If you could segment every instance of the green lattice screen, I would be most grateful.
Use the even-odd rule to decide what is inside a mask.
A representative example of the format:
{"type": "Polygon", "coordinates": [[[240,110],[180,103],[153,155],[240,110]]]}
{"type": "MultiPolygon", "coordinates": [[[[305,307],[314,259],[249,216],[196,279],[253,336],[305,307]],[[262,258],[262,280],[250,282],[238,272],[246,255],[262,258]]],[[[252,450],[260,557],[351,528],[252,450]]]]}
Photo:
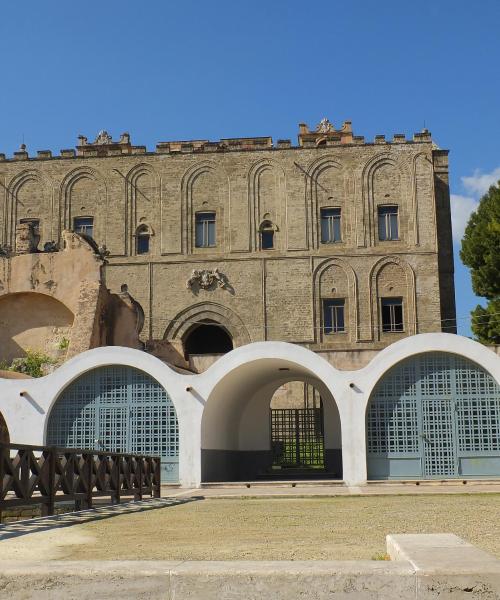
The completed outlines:
{"type": "Polygon", "coordinates": [[[367,445],[369,477],[376,478],[414,476],[432,478],[443,477],[500,475],[500,387],[486,371],[474,363],[456,355],[444,353],[428,353],[405,360],[389,371],[377,385],[372,395],[367,413],[367,445]]]}
{"type": "Polygon", "coordinates": [[[162,480],[178,481],[179,432],[175,409],[169,395],[152,377],[141,371],[129,367],[109,366],[93,370],[80,377],[67,387],[58,399],[50,414],[47,432],[47,444],[59,446],[153,455],[160,455],[162,459],[162,480]]]}

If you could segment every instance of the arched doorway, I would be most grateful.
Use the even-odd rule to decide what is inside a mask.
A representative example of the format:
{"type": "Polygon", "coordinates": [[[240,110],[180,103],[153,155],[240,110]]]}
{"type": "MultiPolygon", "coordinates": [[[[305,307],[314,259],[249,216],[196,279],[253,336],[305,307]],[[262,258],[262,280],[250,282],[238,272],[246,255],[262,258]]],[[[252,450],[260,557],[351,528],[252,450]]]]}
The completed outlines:
{"type": "Polygon", "coordinates": [[[9,444],[10,442],[10,437],[7,425],[2,413],[0,413],[0,443],[4,443],[9,444]]]}
{"type": "Polygon", "coordinates": [[[261,358],[247,361],[234,368],[219,380],[207,400],[203,414],[201,432],[201,478],[204,482],[227,481],[249,481],[261,479],[342,477],[342,447],[340,418],[336,403],[329,389],[322,380],[301,364],[282,358],[261,358]],[[287,407],[273,399],[292,387],[297,385],[302,396],[293,393],[293,404],[287,407]],[[316,406],[304,404],[304,387],[316,389],[316,406]]]}
{"type": "Polygon", "coordinates": [[[274,477],[321,477],[326,474],[330,477],[340,477],[342,472],[341,449],[332,447],[337,439],[340,443],[340,430],[332,435],[332,422],[328,427],[332,443],[326,448],[325,431],[324,404],[319,391],[315,386],[301,381],[291,381],[277,388],[270,402],[270,429],[272,464],[268,474],[274,477]]]}
{"type": "Polygon", "coordinates": [[[183,341],[185,356],[186,360],[190,355],[225,354],[233,349],[233,342],[230,335],[224,327],[214,321],[209,320],[205,320],[193,326],[186,334],[183,341]]]}
{"type": "Polygon", "coordinates": [[[500,387],[490,374],[478,365],[463,357],[442,352],[432,352],[411,357],[396,365],[383,376],[372,393],[367,411],[367,467],[369,479],[482,477],[500,475],[500,387]]]}
{"type": "Polygon", "coordinates": [[[46,442],[49,445],[161,456],[163,481],[178,481],[179,433],[176,413],[172,400],[162,386],[148,374],[132,367],[114,365],[94,369],[77,378],[61,393],[50,413],[47,429],[46,442]]]}

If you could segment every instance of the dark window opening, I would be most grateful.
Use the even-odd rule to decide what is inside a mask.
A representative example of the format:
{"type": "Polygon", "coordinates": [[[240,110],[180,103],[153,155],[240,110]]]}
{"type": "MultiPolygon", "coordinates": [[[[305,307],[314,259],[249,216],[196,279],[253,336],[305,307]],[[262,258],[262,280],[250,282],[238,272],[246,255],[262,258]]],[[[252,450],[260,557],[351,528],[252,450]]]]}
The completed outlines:
{"type": "Polygon", "coordinates": [[[345,333],[345,299],[329,299],[323,301],[324,329],[324,334],[345,333]]]}
{"type": "Polygon", "coordinates": [[[136,239],[136,250],[137,254],[145,254],[149,253],[150,245],[150,235],[147,227],[143,226],[137,230],[136,239]]]}
{"type": "Polygon", "coordinates": [[[190,354],[223,354],[233,350],[233,343],[231,337],[224,327],[214,323],[207,322],[196,326],[189,331],[184,342],[185,355],[186,359],[190,354]]]}
{"type": "Polygon", "coordinates": [[[341,241],[341,208],[326,208],[321,210],[321,243],[335,243],[341,241]]]}
{"type": "Polygon", "coordinates": [[[403,316],[403,303],[402,298],[382,298],[381,301],[382,323],[382,332],[400,332],[404,331],[403,316]]]}
{"type": "Polygon", "coordinates": [[[93,217],[74,217],[74,229],[75,233],[77,233],[93,238],[93,217]]]}
{"type": "Polygon", "coordinates": [[[195,247],[216,247],[216,216],[215,212],[198,212],[195,217],[195,247]]]}
{"type": "Polygon", "coordinates": [[[399,240],[398,222],[398,206],[378,206],[378,219],[379,241],[399,240]]]}
{"type": "Polygon", "coordinates": [[[274,249],[274,229],[272,223],[269,221],[265,221],[261,226],[260,231],[261,245],[261,249],[263,250],[274,249]]]}

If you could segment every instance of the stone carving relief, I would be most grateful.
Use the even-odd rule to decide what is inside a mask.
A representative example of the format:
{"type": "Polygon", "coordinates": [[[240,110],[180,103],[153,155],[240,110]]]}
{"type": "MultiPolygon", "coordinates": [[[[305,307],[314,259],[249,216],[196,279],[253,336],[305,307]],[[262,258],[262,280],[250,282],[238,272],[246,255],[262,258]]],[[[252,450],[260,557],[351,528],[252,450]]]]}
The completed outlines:
{"type": "Polygon", "coordinates": [[[111,144],[113,143],[112,137],[107,131],[103,130],[101,130],[98,134],[95,141],[94,140],[94,144],[100,145],[111,144]]]}
{"type": "Polygon", "coordinates": [[[230,291],[234,291],[232,287],[229,283],[227,276],[220,272],[218,268],[211,270],[193,270],[189,278],[186,283],[186,287],[196,293],[200,290],[204,290],[208,291],[218,288],[226,289],[230,291]]]}
{"type": "Polygon", "coordinates": [[[334,131],[335,131],[333,124],[329,121],[329,119],[325,117],[320,121],[316,128],[316,132],[319,133],[328,133],[334,131]]]}

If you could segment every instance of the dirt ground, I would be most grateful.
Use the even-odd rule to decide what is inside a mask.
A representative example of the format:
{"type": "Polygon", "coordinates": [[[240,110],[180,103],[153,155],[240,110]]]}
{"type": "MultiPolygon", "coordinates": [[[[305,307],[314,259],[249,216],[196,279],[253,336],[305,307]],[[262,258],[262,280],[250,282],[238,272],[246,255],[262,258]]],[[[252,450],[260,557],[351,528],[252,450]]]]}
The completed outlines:
{"type": "Polygon", "coordinates": [[[38,539],[44,544],[46,558],[84,559],[249,560],[365,559],[380,558],[385,554],[385,534],[390,533],[423,533],[452,532],[500,557],[500,494],[448,495],[308,498],[254,498],[197,500],[176,506],[119,516],[29,536],[29,544],[26,536],[2,542],[0,548],[5,559],[10,547],[17,547],[16,557],[22,558],[22,548],[30,547],[34,551],[38,539]]]}

